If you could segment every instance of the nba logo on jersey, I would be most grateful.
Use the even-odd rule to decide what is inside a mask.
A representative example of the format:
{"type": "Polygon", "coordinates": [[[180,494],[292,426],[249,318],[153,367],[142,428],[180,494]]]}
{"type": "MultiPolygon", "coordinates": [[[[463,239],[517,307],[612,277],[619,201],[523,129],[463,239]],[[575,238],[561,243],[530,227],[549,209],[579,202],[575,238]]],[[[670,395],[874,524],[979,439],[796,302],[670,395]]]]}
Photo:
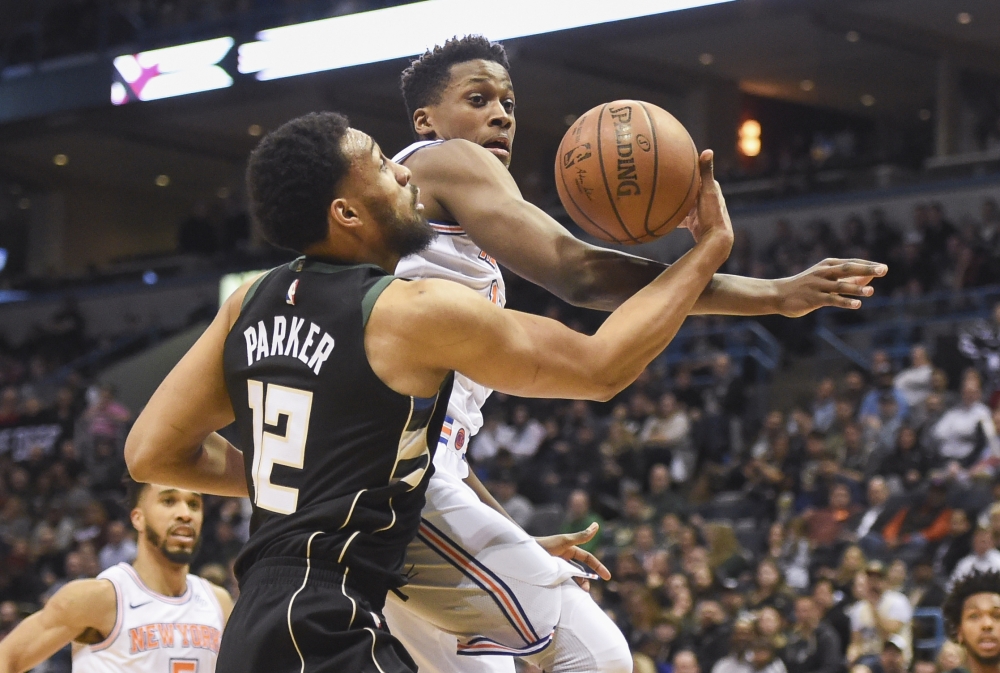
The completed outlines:
{"type": "Polygon", "coordinates": [[[460,451],[464,447],[466,436],[464,428],[459,428],[456,436],[455,443],[455,448],[460,451]]]}
{"type": "Polygon", "coordinates": [[[296,296],[297,288],[299,284],[299,279],[295,279],[290,285],[286,294],[286,303],[294,306],[296,302],[296,296]]]}

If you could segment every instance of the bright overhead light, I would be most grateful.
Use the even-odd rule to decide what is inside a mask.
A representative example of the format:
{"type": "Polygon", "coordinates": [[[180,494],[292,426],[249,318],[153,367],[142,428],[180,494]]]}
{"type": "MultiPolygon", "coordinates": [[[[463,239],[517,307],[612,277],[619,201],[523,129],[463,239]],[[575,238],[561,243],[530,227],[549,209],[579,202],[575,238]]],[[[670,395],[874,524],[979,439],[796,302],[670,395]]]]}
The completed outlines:
{"type": "Polygon", "coordinates": [[[860,35],[856,30],[851,30],[846,33],[845,37],[847,41],[852,43],[856,43],[860,41],[860,35]]]}
{"type": "Polygon", "coordinates": [[[867,94],[863,94],[860,98],[860,102],[866,107],[870,107],[874,105],[876,101],[873,95],[867,94]]]}
{"type": "Polygon", "coordinates": [[[228,87],[232,85],[233,80],[218,64],[232,48],[235,42],[230,36],[206,41],[159,49],[132,55],[123,55],[114,59],[115,68],[128,87],[118,82],[112,83],[111,94],[112,103],[119,105],[128,101],[129,89],[135,98],[144,101],[153,100],[228,87]]]}
{"type": "Polygon", "coordinates": [[[809,79],[803,79],[799,84],[800,89],[805,92],[809,92],[815,89],[815,82],[809,79]]]}
{"type": "Polygon", "coordinates": [[[760,154],[762,145],[761,138],[762,129],[760,123],[754,119],[748,119],[742,123],[738,131],[738,148],[743,155],[749,157],[755,157],[760,154]]]}
{"type": "Polygon", "coordinates": [[[972,21],[972,17],[970,13],[966,12],[962,12],[957,15],[956,19],[959,24],[966,25],[970,24],[972,21]]]}
{"type": "Polygon", "coordinates": [[[155,179],[155,184],[160,187],[167,187],[170,183],[170,177],[165,174],[160,174],[155,179]]]}
{"type": "Polygon", "coordinates": [[[263,130],[261,126],[257,124],[251,124],[247,130],[248,135],[254,137],[258,137],[262,134],[263,130]]]}
{"type": "Polygon", "coordinates": [[[702,53],[699,57],[699,61],[702,65],[707,66],[711,65],[714,61],[714,57],[711,53],[702,53]]]}
{"type": "Polygon", "coordinates": [[[493,40],[502,40],[630,19],[732,1],[728,0],[633,0],[627,3],[602,0],[508,0],[502,13],[495,12],[495,3],[484,0],[427,0],[415,3],[265,30],[257,34],[258,41],[239,46],[239,73],[255,73],[258,80],[268,80],[416,55],[457,35],[482,34],[493,40]]]}
{"type": "Polygon", "coordinates": [[[61,167],[67,165],[69,160],[68,155],[60,153],[53,156],[53,163],[57,166],[61,167]]]}

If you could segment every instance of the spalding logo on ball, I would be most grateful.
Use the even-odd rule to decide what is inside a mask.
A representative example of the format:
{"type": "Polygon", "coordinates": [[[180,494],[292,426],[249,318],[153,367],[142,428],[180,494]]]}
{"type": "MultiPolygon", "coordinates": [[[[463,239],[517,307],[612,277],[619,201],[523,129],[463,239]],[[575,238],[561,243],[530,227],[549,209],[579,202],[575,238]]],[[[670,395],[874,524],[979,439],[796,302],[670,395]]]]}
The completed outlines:
{"type": "Polygon", "coordinates": [[[628,244],[649,242],[672,231],[687,215],[695,205],[700,184],[697,149],[685,128],[665,110],[649,103],[631,100],[620,100],[598,106],[580,116],[563,137],[556,158],[556,180],[559,197],[571,218],[587,232],[604,241],[628,244]]]}

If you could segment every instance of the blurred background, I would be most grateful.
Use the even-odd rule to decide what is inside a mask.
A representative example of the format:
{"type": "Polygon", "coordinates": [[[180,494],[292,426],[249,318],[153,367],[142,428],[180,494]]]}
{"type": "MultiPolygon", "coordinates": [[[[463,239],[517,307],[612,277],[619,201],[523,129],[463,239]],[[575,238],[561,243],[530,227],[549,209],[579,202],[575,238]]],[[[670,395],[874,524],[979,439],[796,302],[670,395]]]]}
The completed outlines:
{"type": "MultiPolygon", "coordinates": [[[[596,24],[567,12],[562,30],[547,33],[516,7],[483,3],[474,25],[509,49],[519,128],[511,170],[526,197],[581,236],[556,197],[552,166],[558,141],[577,116],[603,101],[633,97],[660,105],[683,121],[699,148],[712,148],[737,235],[725,272],[765,278],[789,277],[830,255],[888,262],[890,271],[860,312],[821,310],[803,319],[690,318],[675,341],[632,387],[607,404],[491,397],[469,455],[477,472],[529,532],[543,534],[604,523],[592,546],[616,576],[592,591],[630,640],[640,672],[742,673],[774,666],[770,673],[948,671],[962,666],[961,651],[945,641],[939,606],[947,583],[970,568],[1000,567],[1000,205],[1000,7],[994,0],[738,0],[663,4],[654,14],[596,24]],[[875,628],[887,618],[899,629],[875,628]]],[[[263,243],[248,221],[242,184],[246,158],[260,137],[288,119],[313,110],[338,109],[392,154],[413,140],[397,81],[410,56],[432,44],[407,13],[437,4],[375,0],[35,0],[0,2],[0,637],[69,579],[91,576],[135,552],[120,487],[123,437],[156,385],[203,329],[241,274],[291,258],[263,243]],[[289,48],[304,34],[270,29],[305,25],[323,50],[289,48]]],[[[229,565],[247,535],[247,503],[212,498],[196,571],[236,592],[229,565]]],[[[508,273],[508,306],[550,316],[584,332],[596,329],[604,315],[571,307],[508,273]]],[[[690,246],[683,230],[632,252],[670,262],[690,246]]],[[[69,671],[66,651],[38,670],[69,671]]]]}

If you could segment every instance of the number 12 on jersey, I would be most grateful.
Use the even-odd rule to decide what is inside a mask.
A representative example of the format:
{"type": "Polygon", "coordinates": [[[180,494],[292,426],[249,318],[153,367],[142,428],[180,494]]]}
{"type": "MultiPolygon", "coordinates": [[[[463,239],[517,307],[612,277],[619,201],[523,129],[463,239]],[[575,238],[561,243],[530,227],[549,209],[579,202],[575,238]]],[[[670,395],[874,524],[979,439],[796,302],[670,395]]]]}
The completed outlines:
{"type": "Polygon", "coordinates": [[[275,464],[299,469],[303,467],[313,396],[313,392],[272,384],[267,384],[251,379],[248,383],[248,398],[253,417],[253,437],[254,453],[252,467],[252,476],[254,488],[254,502],[260,508],[286,515],[295,512],[297,508],[298,489],[278,485],[271,483],[271,473],[275,464]],[[284,436],[264,430],[264,425],[277,426],[282,415],[288,417],[284,436]]]}

